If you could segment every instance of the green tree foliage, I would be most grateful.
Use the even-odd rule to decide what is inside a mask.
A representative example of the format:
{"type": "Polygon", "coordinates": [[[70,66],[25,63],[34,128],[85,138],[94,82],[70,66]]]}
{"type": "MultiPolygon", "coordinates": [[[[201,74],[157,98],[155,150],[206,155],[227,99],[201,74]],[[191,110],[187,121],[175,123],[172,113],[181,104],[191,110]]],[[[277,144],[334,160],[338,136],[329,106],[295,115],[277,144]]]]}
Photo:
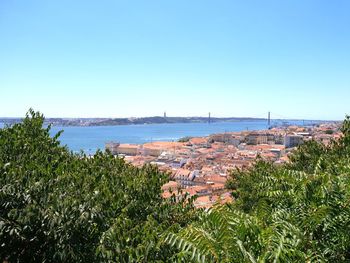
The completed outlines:
{"type": "Polygon", "coordinates": [[[188,142],[194,137],[186,136],[181,138],[177,141],[180,142],[188,142]]]}
{"type": "Polygon", "coordinates": [[[330,135],[334,133],[334,131],[330,129],[328,130],[327,130],[323,133],[328,134],[330,135]]]}
{"type": "Polygon", "coordinates": [[[199,220],[186,227],[178,233],[167,233],[166,240],[169,244],[182,249],[182,256],[186,261],[205,262],[350,262],[350,120],[348,116],[342,126],[343,137],[328,146],[324,146],[313,141],[299,147],[291,158],[291,164],[280,166],[258,160],[254,166],[247,170],[233,172],[228,184],[233,190],[237,200],[234,204],[215,207],[207,212],[202,214],[199,220]]]}
{"type": "Polygon", "coordinates": [[[6,260],[12,262],[163,262],[176,260],[176,250],[162,241],[161,236],[166,229],[176,232],[197,216],[190,201],[186,199],[175,202],[174,198],[165,201],[161,196],[161,186],[168,180],[168,176],[152,166],[134,167],[108,153],[98,152],[92,158],[83,154],[73,154],[59,143],[59,133],[51,138],[50,127],[43,128],[44,117],[40,114],[30,110],[23,122],[0,129],[0,261],[6,260]]]}

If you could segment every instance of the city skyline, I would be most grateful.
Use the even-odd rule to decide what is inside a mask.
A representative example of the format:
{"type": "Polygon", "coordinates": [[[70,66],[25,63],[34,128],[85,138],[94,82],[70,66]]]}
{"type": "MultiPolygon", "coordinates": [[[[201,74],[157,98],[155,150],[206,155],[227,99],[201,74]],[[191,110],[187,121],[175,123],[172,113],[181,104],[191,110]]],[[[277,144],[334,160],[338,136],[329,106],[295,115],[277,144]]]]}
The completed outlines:
{"type": "Polygon", "coordinates": [[[93,1],[1,1],[0,6],[0,86],[1,93],[0,117],[21,117],[31,107],[49,117],[102,117],[107,118],[161,116],[165,110],[168,116],[207,116],[210,111],[213,117],[266,117],[268,111],[288,119],[342,120],[349,113],[350,79],[350,27],[350,17],[346,14],[350,7],[349,1],[283,1],[248,1],[178,1],[174,2],[154,1],[105,1],[97,3],[93,1]]]}

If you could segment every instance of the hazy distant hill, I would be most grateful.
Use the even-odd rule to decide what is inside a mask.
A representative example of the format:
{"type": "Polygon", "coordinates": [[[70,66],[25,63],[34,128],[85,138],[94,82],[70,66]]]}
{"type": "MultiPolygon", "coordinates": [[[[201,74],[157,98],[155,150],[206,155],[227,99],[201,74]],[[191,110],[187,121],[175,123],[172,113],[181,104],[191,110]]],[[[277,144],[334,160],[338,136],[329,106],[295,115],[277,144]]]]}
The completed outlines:
{"type": "MultiPolygon", "coordinates": [[[[152,117],[130,118],[47,118],[45,121],[46,124],[52,123],[55,126],[110,126],[121,125],[144,124],[151,124],[174,123],[205,123],[209,121],[208,117],[167,117],[156,116],[152,117]]],[[[262,118],[236,117],[231,117],[227,118],[211,118],[209,122],[228,122],[243,121],[266,120],[262,118]]],[[[11,124],[17,123],[21,121],[21,118],[0,118],[0,123],[11,124]]]]}

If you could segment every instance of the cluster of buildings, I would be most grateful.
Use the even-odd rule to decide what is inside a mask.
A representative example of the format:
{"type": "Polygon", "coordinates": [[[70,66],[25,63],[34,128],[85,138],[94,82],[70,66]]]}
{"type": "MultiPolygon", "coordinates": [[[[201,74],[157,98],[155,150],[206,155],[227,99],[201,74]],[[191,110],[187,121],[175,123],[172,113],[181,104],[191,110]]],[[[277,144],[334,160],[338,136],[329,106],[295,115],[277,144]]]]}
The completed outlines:
{"type": "Polygon", "coordinates": [[[237,168],[241,169],[250,166],[258,156],[264,159],[269,160],[278,164],[288,162],[288,154],[297,146],[308,140],[314,139],[325,144],[341,136],[338,123],[328,123],[310,127],[293,126],[274,128],[267,130],[255,131],[230,132],[219,134],[215,134],[205,137],[188,138],[185,142],[153,142],[140,145],[132,144],[123,144],[108,142],[105,147],[115,155],[122,156],[129,162],[137,166],[141,166],[147,163],[157,165],[161,170],[170,173],[171,181],[163,186],[163,194],[165,198],[187,194],[191,196],[196,195],[195,206],[207,208],[218,202],[223,203],[231,201],[230,192],[224,187],[230,171],[237,168]]]}

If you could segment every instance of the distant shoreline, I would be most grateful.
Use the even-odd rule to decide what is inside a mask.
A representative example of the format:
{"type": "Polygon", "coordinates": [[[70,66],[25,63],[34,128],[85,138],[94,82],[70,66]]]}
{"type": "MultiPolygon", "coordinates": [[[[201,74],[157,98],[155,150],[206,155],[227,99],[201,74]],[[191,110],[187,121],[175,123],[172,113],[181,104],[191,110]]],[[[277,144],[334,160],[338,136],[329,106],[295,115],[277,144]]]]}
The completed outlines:
{"type": "MultiPolygon", "coordinates": [[[[208,117],[164,117],[157,116],[153,117],[129,118],[45,118],[45,124],[51,124],[54,126],[61,126],[65,127],[74,126],[78,127],[91,126],[109,126],[132,125],[155,124],[165,124],[188,123],[207,123],[230,122],[255,121],[264,121],[268,122],[266,118],[242,117],[227,117],[221,118],[213,117],[209,119],[208,117]]],[[[12,124],[21,122],[22,118],[8,118],[4,117],[0,119],[0,123],[7,124],[12,124]]],[[[336,121],[312,120],[304,120],[307,124],[313,123],[320,122],[338,122],[336,121]]],[[[281,122],[286,121],[304,121],[297,119],[290,120],[278,119],[273,119],[270,121],[277,121],[281,122]]]]}

